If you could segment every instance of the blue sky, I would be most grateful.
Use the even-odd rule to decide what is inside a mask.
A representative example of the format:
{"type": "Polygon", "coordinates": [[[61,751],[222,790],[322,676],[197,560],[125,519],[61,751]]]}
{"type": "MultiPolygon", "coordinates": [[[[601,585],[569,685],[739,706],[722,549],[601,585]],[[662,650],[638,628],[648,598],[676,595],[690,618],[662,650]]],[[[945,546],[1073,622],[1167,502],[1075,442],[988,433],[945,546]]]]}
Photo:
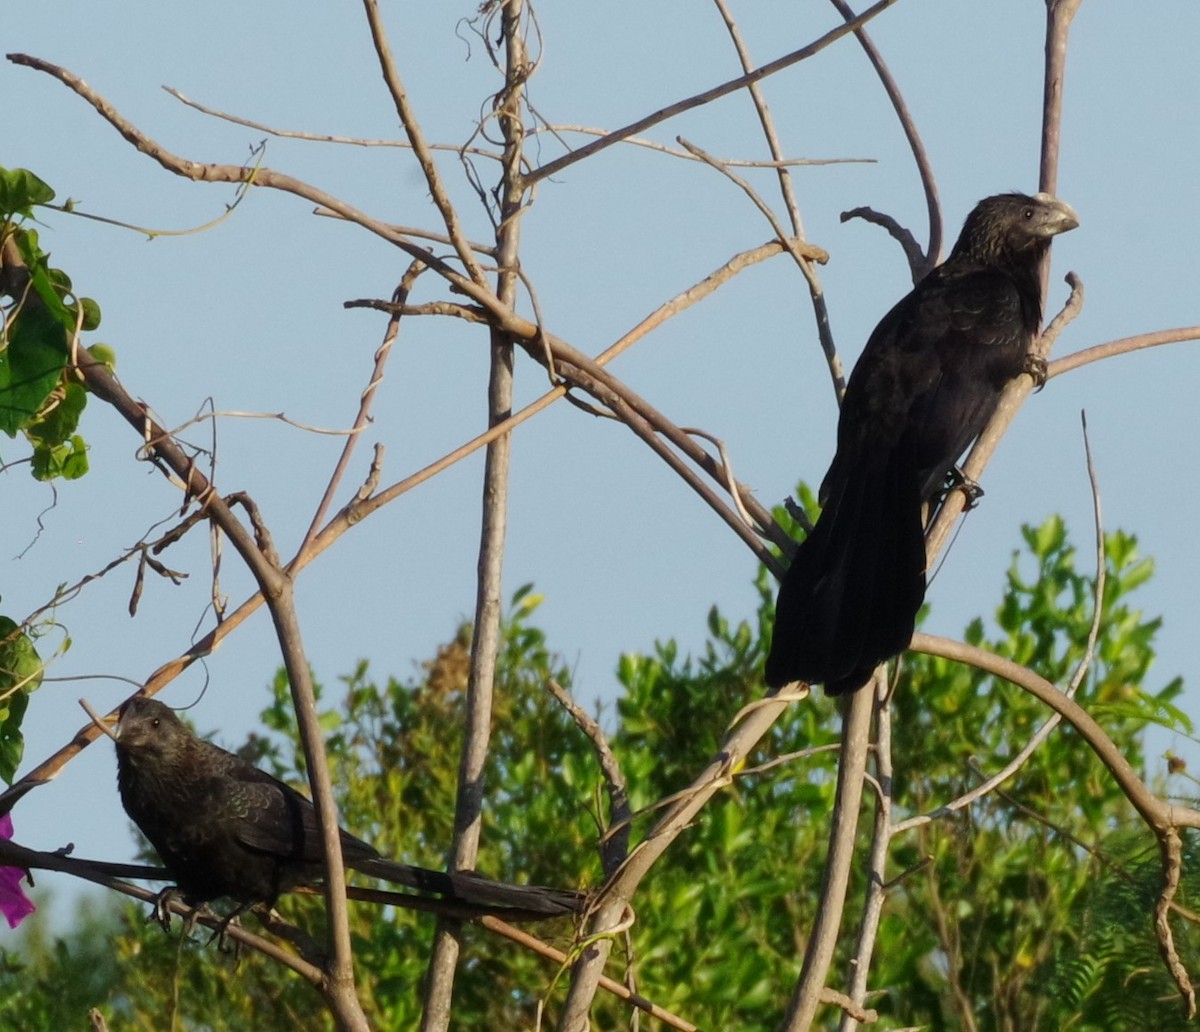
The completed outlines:
{"type": "MultiPolygon", "coordinates": [[[[349,426],[385,323],[379,314],[343,311],[344,299],[389,295],[408,261],[381,240],[321,217],[298,199],[255,190],[228,220],[206,233],[154,239],[66,216],[47,216],[41,242],[105,312],[97,338],[116,348],[122,382],[172,426],[188,421],[211,397],[219,410],[278,412],[319,427],[349,426]]],[[[752,614],[754,559],[732,533],[627,430],[559,403],[516,432],[505,592],[531,581],[545,597],[538,619],[574,668],[580,699],[613,698],[617,655],[671,636],[696,649],[712,603],[734,619],[752,614]]],[[[1196,149],[1200,7],[1177,0],[1153,5],[1084,2],[1071,34],[1059,194],[1080,212],[1082,226],[1056,243],[1048,312],[1060,307],[1068,268],[1084,278],[1086,308],[1058,342],[1058,355],[1138,332],[1200,323],[1195,287],[1196,149]]],[[[1196,344],[1178,344],[1088,367],[1053,382],[1026,405],[983,480],[988,495],[968,520],[931,592],[930,630],[953,635],[997,603],[1020,524],[1062,512],[1088,563],[1092,511],[1078,420],[1086,407],[1107,525],[1136,532],[1159,572],[1139,596],[1145,612],[1165,614],[1151,686],[1196,673],[1195,437],[1196,344]]],[[[71,68],[162,144],[194,161],[241,162],[264,134],[197,114],[157,87],[170,84],[201,103],[282,128],[393,140],[401,135],[359,11],[352,5],[215,2],[191,8],[130,1],[117,18],[107,6],[68,0],[5,10],[3,45],[71,68]]],[[[709,167],[617,146],[541,184],[523,224],[523,261],[553,332],[595,354],[667,299],[772,233],[744,196],[709,167]]],[[[754,268],[614,362],[613,371],[680,425],[699,426],[727,441],[737,474],[766,505],[780,501],[800,477],[818,483],[832,451],[835,410],[802,281],[785,258],[754,268]]],[[[934,162],[950,240],[973,202],[991,192],[1036,188],[1044,6],[1031,0],[905,0],[870,27],[905,95],[934,162]]],[[[874,162],[802,168],[794,176],[809,238],[832,253],[822,273],[836,339],[849,365],[879,318],[911,285],[899,248],[879,229],[837,215],[860,204],[888,211],[925,238],[923,197],[898,125],[859,48],[849,39],[764,84],[788,156],[873,158],[874,162]]],[[[350,534],[301,577],[298,598],[310,661],[327,685],[368,657],[377,676],[408,676],[472,612],[482,460],[476,456],[406,496],[350,534]]],[[[665,2],[539,6],[544,53],[530,96],[551,122],[612,128],[738,74],[737,61],[714,6],[665,2]]],[[[1,610],[19,619],[65,582],[97,569],[179,508],[177,492],[134,456],[138,441],[115,415],[93,402],[84,423],[94,472],[52,495],[20,466],[3,475],[1,610]]],[[[89,107],[52,78],[2,62],[6,167],[27,166],[87,211],[158,229],[187,229],[219,216],[234,191],[174,178],[120,139],[89,107]]],[[[343,498],[362,478],[373,442],[387,444],[384,484],[403,478],[484,427],[485,337],[464,323],[412,320],[405,326],[343,498]]],[[[72,641],[54,677],[112,674],[140,680],[203,633],[208,543],[196,534],[164,558],[193,576],[183,588],[150,582],[135,620],[126,613],[132,571],[108,577],[58,614],[72,641]]],[[[385,4],[395,58],[429,140],[462,144],[499,80],[462,18],[475,4],[385,4]]],[[[269,422],[225,419],[219,424],[219,486],[253,494],[286,554],[299,542],[341,443],[269,422]]],[[[19,841],[118,861],[134,844],[117,800],[111,747],[100,742],[14,811],[19,841]]],[[[411,153],[271,139],[265,161],[390,222],[437,228],[438,221],[411,153]]],[[[209,690],[189,716],[230,745],[252,728],[280,659],[262,613],[163,696],[178,706],[209,690]]],[[[839,20],[830,5],[759,0],[734,6],[754,59],[762,64],[815,38],[839,20]]],[[[679,134],[718,156],[763,158],[765,148],[747,97],[739,93],[649,132],[668,144],[679,134]]],[[[48,682],[29,708],[27,767],[69,738],[82,722],[79,695],[106,709],[127,693],[118,682],[48,682]]],[[[486,240],[490,227],[454,155],[440,163],[471,237],[486,240]]],[[[522,357],[516,379],[520,402],[542,393],[546,375],[522,357]]],[[[221,587],[236,605],[251,587],[227,549],[221,587]]],[[[759,170],[745,174],[775,203],[773,175],[759,170]]],[[[1189,754],[1190,744],[1163,734],[1154,747],[1189,754]]],[[[66,896],[74,887],[46,874],[39,882],[66,896]]],[[[444,296],[428,276],[416,300],[444,296]]]]}

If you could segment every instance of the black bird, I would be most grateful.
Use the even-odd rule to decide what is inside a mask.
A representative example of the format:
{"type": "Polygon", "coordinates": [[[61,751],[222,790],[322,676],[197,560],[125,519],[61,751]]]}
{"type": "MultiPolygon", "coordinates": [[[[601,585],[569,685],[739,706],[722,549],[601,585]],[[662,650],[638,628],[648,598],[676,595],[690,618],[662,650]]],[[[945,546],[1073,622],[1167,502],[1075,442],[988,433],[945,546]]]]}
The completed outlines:
{"type": "MultiPolygon", "coordinates": [[[[319,828],[313,803],[300,793],[237,756],[197,737],[164,703],[139,695],[124,702],[115,732],[120,796],[127,814],[153,844],[184,900],[192,906],[226,896],[238,902],[241,910],[258,903],[273,904],[280,893],[317,882],[323,873],[319,828]]],[[[510,917],[552,916],[575,913],[582,907],[582,894],[567,890],[504,884],[467,872],[443,873],[386,860],[370,845],[341,829],[341,846],[346,867],[381,879],[510,917]]]]}
{"type": "Polygon", "coordinates": [[[988,422],[1007,383],[1023,372],[1038,375],[1028,349],[1043,316],[1039,265],[1053,237],[1079,225],[1072,208],[1051,196],[1013,193],[984,198],[969,214],[952,253],[889,312],[872,333],[848,383],[839,417],[836,454],[819,491],[823,509],[815,526],[797,550],[779,590],[774,635],[765,670],[767,684],[777,688],[794,681],[824,684],[828,695],[860,689],[877,665],[908,647],[926,588],[925,514],[943,495],[958,459],[988,422]]]}

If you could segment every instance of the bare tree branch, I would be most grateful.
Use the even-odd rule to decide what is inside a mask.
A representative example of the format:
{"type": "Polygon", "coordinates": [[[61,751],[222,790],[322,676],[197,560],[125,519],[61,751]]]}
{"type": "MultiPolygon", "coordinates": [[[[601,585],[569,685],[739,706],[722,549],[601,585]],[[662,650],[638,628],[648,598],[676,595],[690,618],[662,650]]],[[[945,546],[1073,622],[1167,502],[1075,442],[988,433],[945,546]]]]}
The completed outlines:
{"type": "Polygon", "coordinates": [[[857,218],[885,229],[901,245],[908,263],[913,284],[920,282],[932,267],[916,238],[908,228],[900,224],[893,216],[876,211],[870,207],[860,206],[841,213],[840,219],[843,223],[857,218]]]}
{"type": "MultiPolygon", "coordinates": [[[[889,69],[868,33],[861,27],[855,30],[855,35],[875,70],[897,115],[915,160],[925,196],[929,221],[929,240],[921,263],[913,266],[914,284],[937,264],[942,246],[943,224],[935,177],[922,140],[906,103],[889,69]]],[[[845,0],[830,0],[847,22],[854,17],[853,10],[845,0]]],[[[870,209],[855,209],[859,212],[870,209]]]]}
{"type": "MultiPolygon", "coordinates": [[[[845,386],[844,368],[835,345],[822,283],[815,267],[794,250],[790,251],[807,283],[820,345],[824,355],[836,396],[840,399],[845,386]]],[[[782,155],[782,148],[773,120],[759,84],[755,82],[749,85],[748,90],[773,159],[779,161],[782,155]]],[[[777,172],[781,194],[792,225],[792,236],[798,241],[804,241],[804,228],[790,173],[786,167],[780,166],[777,172]]],[[[747,46],[725,0],[714,0],[733,43],[743,69],[748,75],[754,71],[747,46]]]]}
{"type": "MultiPolygon", "coordinates": [[[[764,168],[773,169],[831,165],[836,164],[876,164],[878,159],[862,157],[840,158],[785,158],[762,160],[727,158],[717,159],[723,166],[733,168],[764,168]]],[[[529,129],[528,135],[532,136],[539,133],[550,133],[556,136],[563,133],[575,133],[595,137],[606,137],[612,134],[611,130],[574,125],[546,124],[529,129]]],[[[679,150],[653,140],[637,137],[625,137],[619,143],[641,147],[674,157],[690,161],[702,160],[683,150],[679,150]]]]}
{"type": "Polygon", "coordinates": [[[1175,329],[1156,331],[1119,339],[1091,347],[1050,362],[1047,368],[1047,380],[1094,362],[1144,349],[1173,343],[1200,340],[1200,325],[1175,329]]]}
{"type": "Polygon", "coordinates": [[[881,680],[882,667],[869,686],[852,694],[843,720],[841,757],[838,767],[836,799],[830,832],[830,848],[824,864],[821,895],[814,924],[809,933],[802,971],[780,1028],[781,1032],[807,1032],[822,1001],[826,978],[837,942],[844,910],[859,820],[862,789],[866,767],[872,714],[876,705],[875,687],[881,680]]]}
{"type": "Polygon", "coordinates": [[[807,46],[768,63],[747,74],[659,110],[536,169],[526,176],[529,185],[556,174],[565,168],[610,146],[681,113],[709,103],[714,100],[748,86],[814,55],[853,30],[864,25],[898,0],[879,0],[854,20],[832,30],[807,46]]]}
{"type": "MultiPolygon", "coordinates": [[[[380,139],[366,139],[282,129],[215,109],[193,100],[174,87],[162,86],[165,91],[185,105],[204,114],[281,138],[364,147],[381,147],[413,149],[411,140],[380,139]]],[[[441,150],[458,154],[461,150],[461,146],[453,144],[427,144],[429,151],[441,150]]],[[[498,152],[480,148],[470,150],[474,155],[499,160],[501,156],[498,152]]],[[[830,159],[836,161],[865,159],[830,159]]],[[[448,236],[444,242],[450,243],[448,236]]]]}
{"type": "Polygon", "coordinates": [[[631,852],[628,859],[598,893],[588,926],[599,933],[588,938],[573,967],[571,985],[559,1024],[560,1032],[585,1032],[590,1027],[588,1012],[615,934],[620,927],[634,891],[656,862],[690,823],[712,796],[729,783],[744,758],[790,704],[809,695],[806,686],[772,693],[746,707],[734,718],[718,752],[684,792],[679,793],[664,815],[631,852]]]}
{"type": "MultiPolygon", "coordinates": [[[[872,957],[889,885],[886,879],[886,865],[892,837],[892,792],[893,782],[890,692],[885,691],[875,713],[876,734],[872,752],[875,764],[875,782],[877,787],[871,843],[866,863],[867,877],[866,895],[847,981],[847,998],[859,1008],[865,1005],[872,957]]],[[[853,1032],[858,1023],[866,1019],[846,1008],[839,1025],[839,1032],[853,1032]]],[[[874,683],[858,694],[866,694],[875,687],[874,683]]]]}
{"type": "Polygon", "coordinates": [[[471,279],[480,286],[486,286],[486,277],[478,264],[445,188],[430,149],[426,143],[420,125],[412,108],[395,64],[376,0],[363,0],[364,8],[383,76],[404,130],[420,165],[432,198],[442,217],[447,232],[458,256],[471,279]]]}
{"type": "MultiPolygon", "coordinates": [[[[374,366],[370,380],[361,394],[359,408],[353,426],[354,431],[345,444],[322,498],[315,511],[300,546],[301,552],[311,543],[325,519],[330,506],[343,478],[356,444],[359,431],[369,425],[371,409],[377,388],[382,381],[387,361],[394,343],[399,336],[400,314],[395,312],[389,321],[382,341],[374,356],[374,366]]],[[[393,302],[402,306],[407,299],[416,280],[427,267],[422,260],[413,260],[393,295],[393,302]]]]}
{"type": "MultiPolygon", "coordinates": [[[[490,743],[496,663],[501,644],[502,588],[512,436],[506,432],[488,443],[485,464],[475,613],[472,631],[471,654],[450,863],[451,870],[470,870],[476,866],[482,823],[485,767],[490,743]]],[[[528,16],[522,0],[508,0],[498,9],[505,60],[505,85],[493,104],[504,142],[501,183],[498,189],[501,216],[496,235],[498,274],[496,294],[502,304],[513,309],[519,288],[520,222],[525,195],[521,174],[524,134],[522,103],[526,79],[531,72],[523,33],[528,16]]],[[[421,1032],[443,1032],[451,1026],[454,975],[460,947],[460,929],[440,920],[429,963],[421,1032]]],[[[491,329],[488,422],[490,426],[505,422],[512,414],[514,349],[511,340],[498,326],[491,329]]]]}

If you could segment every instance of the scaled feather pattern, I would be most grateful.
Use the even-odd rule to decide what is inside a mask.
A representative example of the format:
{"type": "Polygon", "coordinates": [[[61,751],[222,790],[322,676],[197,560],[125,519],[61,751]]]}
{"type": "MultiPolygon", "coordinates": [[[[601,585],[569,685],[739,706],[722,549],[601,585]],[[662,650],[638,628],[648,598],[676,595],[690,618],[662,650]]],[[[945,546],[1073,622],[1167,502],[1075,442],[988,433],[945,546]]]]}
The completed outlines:
{"type": "MultiPolygon", "coordinates": [[[[116,730],[119,792],[126,812],[154,846],[186,902],[193,905],[227,896],[243,906],[274,902],[282,892],[318,883],[323,871],[321,835],[314,806],[307,797],[234,754],[196,736],[164,703],[139,695],[122,705],[116,730]]],[[[582,895],[574,891],[500,883],[469,872],[446,873],[394,862],[382,856],[369,844],[339,828],[345,867],[400,885],[514,919],[575,913],[582,907],[582,895]]]]}

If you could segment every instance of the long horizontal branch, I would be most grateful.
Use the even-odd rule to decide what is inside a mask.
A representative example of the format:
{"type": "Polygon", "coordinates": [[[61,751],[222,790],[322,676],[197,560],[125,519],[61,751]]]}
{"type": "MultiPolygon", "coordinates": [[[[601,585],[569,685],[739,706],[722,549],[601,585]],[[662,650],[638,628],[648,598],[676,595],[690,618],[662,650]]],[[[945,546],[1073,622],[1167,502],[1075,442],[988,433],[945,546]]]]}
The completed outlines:
{"type": "MultiPolygon", "coordinates": [[[[158,892],[120,880],[123,876],[152,878],[154,869],[131,865],[112,864],[33,850],[10,840],[0,839],[0,865],[16,867],[26,870],[39,869],[67,873],[144,902],[158,903],[158,892]]],[[[173,913],[183,917],[195,916],[200,923],[216,930],[223,928],[227,936],[258,951],[295,971],[315,986],[322,987],[326,976],[319,968],[298,956],[292,951],[248,931],[236,923],[227,925],[221,916],[194,910],[176,900],[167,900],[162,903],[173,913]]]]}
{"type": "MultiPolygon", "coordinates": [[[[879,159],[864,157],[815,158],[781,158],[774,160],[728,158],[717,159],[721,165],[732,168],[779,169],[840,164],[877,164],[879,159]]],[[[700,158],[683,150],[677,149],[650,139],[637,137],[624,137],[618,142],[659,152],[668,156],[698,163],[700,158]]],[[[550,124],[531,128],[529,135],[550,133],[556,136],[562,133],[576,133],[593,137],[607,137],[613,134],[613,130],[574,125],[550,124]]]]}
{"type": "Polygon", "coordinates": [[[1145,333],[1120,339],[1098,345],[1067,355],[1048,363],[1047,370],[1047,380],[1088,364],[1146,348],[1200,339],[1200,325],[1145,333]]]}

